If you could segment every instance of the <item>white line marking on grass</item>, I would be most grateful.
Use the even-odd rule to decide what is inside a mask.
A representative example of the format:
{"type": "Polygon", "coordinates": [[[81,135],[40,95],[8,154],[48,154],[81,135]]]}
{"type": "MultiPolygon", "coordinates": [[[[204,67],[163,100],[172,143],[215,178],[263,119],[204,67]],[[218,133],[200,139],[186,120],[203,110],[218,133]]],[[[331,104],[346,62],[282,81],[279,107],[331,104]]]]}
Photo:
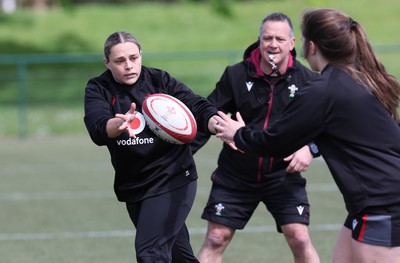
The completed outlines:
{"type": "Polygon", "coordinates": [[[115,230],[111,231],[99,231],[77,232],[72,232],[50,233],[27,233],[5,234],[0,234],[0,241],[30,240],[59,239],[82,238],[90,238],[113,237],[127,237],[135,235],[135,231],[125,230],[115,230]]]}
{"type": "MultiPolygon", "coordinates": [[[[73,192],[75,191],[53,192],[33,192],[29,193],[25,192],[20,192],[6,193],[0,194],[0,201],[18,201],[41,200],[45,200],[68,199],[94,199],[111,198],[115,198],[115,193],[111,190],[99,190],[97,191],[81,191],[73,192]]],[[[333,183],[323,183],[319,184],[310,184],[306,187],[308,192],[330,192],[337,191],[337,186],[333,183]]],[[[197,191],[197,195],[204,196],[208,196],[210,189],[207,187],[199,187],[197,191]]]]}
{"type": "MultiPolygon", "coordinates": [[[[22,241],[35,240],[68,239],[91,238],[99,238],[122,237],[133,237],[137,231],[131,230],[113,230],[111,231],[98,231],[76,232],[45,233],[26,233],[4,234],[0,234],[0,241],[14,241],[18,240],[22,241]]],[[[238,233],[267,233],[276,232],[276,226],[249,226],[242,230],[238,230],[238,233]]],[[[337,231],[343,226],[339,224],[323,224],[321,225],[312,225],[309,227],[311,231],[337,231]]],[[[192,235],[196,235],[200,234],[203,235],[207,232],[205,227],[199,227],[197,228],[189,228],[189,233],[192,235]]]]}
{"type": "Polygon", "coordinates": [[[0,201],[18,201],[37,200],[41,200],[64,199],[93,199],[108,198],[112,197],[115,198],[115,192],[103,190],[105,191],[98,190],[100,191],[85,191],[75,192],[71,191],[59,192],[38,192],[30,193],[16,192],[12,193],[0,194],[0,201]]]}

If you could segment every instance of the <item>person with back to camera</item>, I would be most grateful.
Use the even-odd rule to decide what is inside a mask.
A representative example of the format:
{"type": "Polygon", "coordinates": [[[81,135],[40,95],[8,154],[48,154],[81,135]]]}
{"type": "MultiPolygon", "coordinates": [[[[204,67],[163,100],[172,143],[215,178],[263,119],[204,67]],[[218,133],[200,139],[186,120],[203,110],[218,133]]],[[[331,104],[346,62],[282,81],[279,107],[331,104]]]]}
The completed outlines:
{"type": "MultiPolygon", "coordinates": [[[[286,159],[270,157],[258,157],[233,151],[228,145],[224,145],[218,160],[218,167],[212,175],[212,187],[208,201],[201,218],[208,220],[208,229],[204,243],[198,255],[200,262],[205,263],[217,263],[222,261],[224,251],[232,239],[236,229],[243,229],[251,217],[259,203],[263,202],[274,217],[278,231],[283,233],[291,250],[296,263],[312,263],[319,262],[319,257],[312,244],[307,225],[309,224],[310,208],[305,187],[306,181],[299,172],[306,170],[313,158],[309,146],[305,143],[303,147],[286,159]]],[[[240,112],[248,122],[250,127],[260,129],[271,126],[279,117],[292,98],[303,86],[306,81],[319,76],[296,61],[295,39],[291,20],[285,15],[281,13],[271,13],[264,18],[261,24],[258,40],[247,48],[244,54],[243,61],[235,65],[227,67],[215,89],[207,98],[223,112],[240,112]]],[[[194,153],[207,142],[209,136],[198,133],[197,139],[190,144],[194,153]]],[[[314,150],[316,146],[310,143],[314,150]]],[[[314,151],[315,156],[319,153],[314,151]]]]}
{"type": "Polygon", "coordinates": [[[130,217],[136,229],[135,246],[137,263],[156,262],[168,262],[181,263],[198,262],[193,253],[189,240],[189,236],[185,221],[191,209],[195,196],[197,184],[197,172],[189,144],[180,145],[168,143],[157,137],[144,123],[145,121],[141,112],[142,102],[146,95],[156,93],[163,93],[171,95],[182,101],[192,112],[196,119],[198,130],[209,133],[214,121],[213,116],[217,114],[217,109],[205,99],[195,94],[185,85],[162,70],[143,66],[141,45],[130,33],[121,31],[112,34],[107,38],[104,48],[106,71],[99,76],[88,80],[85,92],[85,114],[84,121],[91,138],[95,144],[107,146],[115,172],[114,190],[119,201],[125,202],[130,217]]]}
{"type": "Polygon", "coordinates": [[[303,38],[303,53],[311,68],[322,73],[319,78],[308,83],[287,108],[281,119],[268,129],[257,130],[246,127],[240,114],[236,114],[237,122],[221,111],[220,115],[217,136],[226,140],[235,140],[230,145],[250,154],[283,156],[298,149],[310,139],[314,139],[318,144],[320,152],[327,164],[333,177],[343,196],[348,215],[337,239],[333,255],[333,263],[400,262],[400,134],[398,109],[400,98],[400,85],[395,77],[387,73],[384,67],[375,55],[362,26],[345,13],[334,9],[314,9],[303,12],[301,27],[303,38]]]}

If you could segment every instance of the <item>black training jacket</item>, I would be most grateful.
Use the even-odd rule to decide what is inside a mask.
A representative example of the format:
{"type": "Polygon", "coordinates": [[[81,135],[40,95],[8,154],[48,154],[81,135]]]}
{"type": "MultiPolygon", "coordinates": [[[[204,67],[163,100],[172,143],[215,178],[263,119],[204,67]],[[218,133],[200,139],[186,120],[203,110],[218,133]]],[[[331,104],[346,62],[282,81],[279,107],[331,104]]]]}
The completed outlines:
{"type": "MultiPolygon", "coordinates": [[[[258,46],[258,41],[247,48],[244,54],[243,61],[232,66],[227,67],[216,86],[208,98],[218,109],[226,113],[232,113],[232,117],[235,118],[235,113],[239,111],[247,126],[254,129],[263,129],[272,125],[282,114],[285,108],[292,100],[291,90],[298,89],[294,94],[300,91],[304,85],[306,81],[316,78],[319,75],[304,66],[296,60],[296,54],[294,48],[291,54],[291,60],[288,66],[288,71],[281,76],[272,80],[277,83],[272,84],[268,78],[264,75],[260,69],[260,52],[258,46]]],[[[228,183],[232,181],[232,187],[235,187],[234,177],[239,177],[241,182],[246,182],[250,185],[259,183],[268,179],[268,175],[277,171],[284,172],[288,163],[284,162],[282,158],[266,157],[259,157],[248,154],[243,154],[237,151],[232,150],[230,146],[223,144],[223,148],[219,156],[216,177],[222,172],[225,177],[230,177],[232,180],[224,180],[223,184],[227,187],[229,187],[228,183]]],[[[192,149],[195,152],[206,143],[210,137],[199,133],[195,141],[191,143],[192,149]]],[[[218,180],[218,177],[212,180],[218,180]]]]}
{"type": "Polygon", "coordinates": [[[130,108],[132,102],[136,103],[137,116],[140,117],[142,109],[142,102],[146,95],[156,93],[163,93],[171,95],[182,101],[192,112],[196,119],[198,130],[205,132],[209,132],[207,127],[209,118],[217,113],[217,109],[204,98],[195,94],[185,85],[164,71],[143,66],[140,77],[134,85],[125,85],[117,83],[109,70],[98,76],[88,81],[85,92],[85,112],[84,121],[91,138],[98,145],[106,145],[110,153],[112,164],[115,170],[114,190],[119,200],[132,202],[137,201],[149,196],[167,192],[197,179],[197,173],[189,145],[177,145],[165,142],[159,138],[145,125],[143,131],[136,135],[136,139],[130,138],[126,132],[114,139],[108,139],[106,132],[106,124],[108,120],[114,117],[116,113],[126,113],[130,108]]]}
{"type": "Polygon", "coordinates": [[[265,130],[253,130],[249,127],[240,128],[234,138],[237,147],[249,153],[263,156],[267,155],[284,156],[296,150],[313,138],[318,145],[321,154],[325,160],[343,196],[350,215],[354,215],[369,206],[383,206],[391,204],[400,203],[400,128],[391,115],[370,91],[358,84],[347,74],[335,66],[329,65],[321,72],[321,77],[307,84],[295,97],[293,101],[287,108],[282,118],[269,129],[265,130]]]}

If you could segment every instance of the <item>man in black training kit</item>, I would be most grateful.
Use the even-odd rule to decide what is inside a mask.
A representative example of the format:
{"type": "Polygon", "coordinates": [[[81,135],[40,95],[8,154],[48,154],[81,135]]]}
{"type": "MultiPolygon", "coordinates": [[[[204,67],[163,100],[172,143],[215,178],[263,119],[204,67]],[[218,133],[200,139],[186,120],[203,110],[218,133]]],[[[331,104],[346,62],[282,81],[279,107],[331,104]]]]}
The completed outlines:
{"type": "MultiPolygon", "coordinates": [[[[206,238],[198,256],[201,263],[217,263],[222,262],[223,252],[232,239],[236,229],[243,229],[249,220],[260,202],[264,203],[275,219],[278,231],[283,233],[293,254],[295,263],[319,263],[319,258],[312,244],[307,225],[309,224],[309,204],[305,187],[307,181],[301,176],[300,171],[305,171],[311,162],[314,155],[318,155],[317,147],[312,142],[285,159],[264,156],[260,157],[241,153],[232,149],[228,144],[224,144],[218,160],[218,167],[212,175],[212,187],[208,202],[202,215],[203,219],[208,220],[208,229],[206,238]]],[[[281,13],[272,13],[263,19],[257,41],[246,49],[244,54],[243,61],[235,65],[227,67],[220,80],[208,98],[220,110],[227,113],[240,112],[249,127],[256,129],[264,129],[274,123],[281,115],[285,107],[306,82],[319,76],[302,65],[296,60],[295,41],[291,20],[285,15],[281,13]]],[[[200,133],[191,145],[194,152],[204,145],[211,136],[200,133]]]]}

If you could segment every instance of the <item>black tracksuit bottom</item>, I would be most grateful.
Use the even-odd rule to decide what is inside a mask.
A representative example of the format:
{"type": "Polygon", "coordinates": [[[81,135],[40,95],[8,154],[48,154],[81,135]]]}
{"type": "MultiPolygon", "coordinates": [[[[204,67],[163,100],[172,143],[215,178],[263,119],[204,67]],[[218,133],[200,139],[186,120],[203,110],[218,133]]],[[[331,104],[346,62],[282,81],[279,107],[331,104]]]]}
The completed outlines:
{"type": "Polygon", "coordinates": [[[199,262],[194,255],[190,242],[189,235],[185,222],[194,202],[197,186],[197,181],[194,181],[184,186],[166,193],[150,197],[138,202],[133,203],[129,202],[126,203],[128,212],[131,219],[136,228],[135,248],[137,263],[197,263],[199,262]]]}

